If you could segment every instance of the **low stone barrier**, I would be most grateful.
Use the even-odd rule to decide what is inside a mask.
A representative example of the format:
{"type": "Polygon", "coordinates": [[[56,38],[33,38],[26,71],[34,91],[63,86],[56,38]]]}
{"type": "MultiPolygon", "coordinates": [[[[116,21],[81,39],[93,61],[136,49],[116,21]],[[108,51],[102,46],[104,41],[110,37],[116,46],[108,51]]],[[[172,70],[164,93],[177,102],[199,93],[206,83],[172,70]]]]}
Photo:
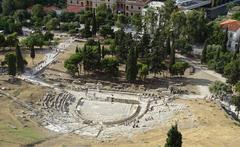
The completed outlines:
{"type": "Polygon", "coordinates": [[[141,109],[141,106],[138,106],[136,111],[130,116],[126,118],[119,120],[108,122],[103,122],[103,124],[108,125],[123,124],[125,122],[130,121],[136,117],[139,113],[141,109]]]}

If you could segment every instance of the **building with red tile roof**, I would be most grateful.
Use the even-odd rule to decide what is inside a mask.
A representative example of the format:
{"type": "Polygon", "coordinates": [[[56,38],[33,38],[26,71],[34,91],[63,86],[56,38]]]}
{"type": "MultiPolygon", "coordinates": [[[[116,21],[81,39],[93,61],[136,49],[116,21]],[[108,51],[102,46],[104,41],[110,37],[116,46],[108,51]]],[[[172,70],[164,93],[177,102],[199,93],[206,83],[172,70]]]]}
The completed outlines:
{"type": "Polygon", "coordinates": [[[239,45],[240,39],[240,21],[235,20],[231,19],[224,21],[220,23],[220,27],[223,29],[228,31],[228,41],[227,46],[229,50],[234,51],[238,48],[240,44],[239,45]]]}
{"type": "Polygon", "coordinates": [[[229,19],[231,20],[227,20],[220,23],[220,27],[226,29],[230,30],[231,31],[237,31],[240,27],[240,21],[229,19]]]}
{"type": "Polygon", "coordinates": [[[78,13],[82,10],[84,10],[84,7],[79,6],[75,5],[68,5],[67,10],[67,12],[76,13],[78,13]]]}
{"type": "Polygon", "coordinates": [[[114,11],[120,13],[122,13],[128,16],[132,15],[136,13],[141,13],[141,11],[145,5],[145,4],[149,2],[149,0],[67,0],[68,8],[67,6],[67,11],[70,12],[78,13],[79,12],[86,9],[87,8],[96,8],[100,5],[102,4],[106,4],[107,7],[112,9],[114,11]]]}

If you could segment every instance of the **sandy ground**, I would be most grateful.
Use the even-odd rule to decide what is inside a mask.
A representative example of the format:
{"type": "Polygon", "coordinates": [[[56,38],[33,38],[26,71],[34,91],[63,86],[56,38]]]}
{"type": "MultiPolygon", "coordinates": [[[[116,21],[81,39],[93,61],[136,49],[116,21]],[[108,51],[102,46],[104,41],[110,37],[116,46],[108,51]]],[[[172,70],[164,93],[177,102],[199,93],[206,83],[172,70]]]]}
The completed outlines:
{"type": "Polygon", "coordinates": [[[182,133],[183,137],[183,146],[190,147],[194,146],[199,147],[210,147],[214,146],[223,147],[238,147],[240,138],[239,134],[240,130],[239,124],[230,119],[221,109],[218,105],[213,102],[202,100],[177,100],[177,102],[183,103],[188,105],[196,119],[194,125],[190,125],[189,120],[186,120],[184,114],[178,114],[170,121],[165,124],[160,125],[159,127],[154,129],[150,131],[140,133],[131,138],[119,138],[115,140],[111,141],[100,141],[96,139],[87,139],[76,135],[66,134],[51,140],[46,141],[41,144],[36,145],[40,147],[50,146],[55,147],[66,146],[73,147],[77,146],[81,146],[112,147],[144,147],[148,146],[149,147],[164,146],[166,138],[167,131],[171,125],[178,121],[179,129],[182,133]]]}
{"type": "MultiPolygon", "coordinates": [[[[27,67],[30,67],[31,68],[35,65],[40,62],[44,59],[44,50],[36,49],[36,56],[34,60],[34,62],[33,62],[31,57],[30,56],[29,50],[26,50],[22,52],[24,58],[28,63],[27,67]]],[[[4,57],[7,52],[5,53],[0,53],[0,61],[3,61],[4,59],[4,57]]]]}
{"type": "Polygon", "coordinates": [[[60,52],[56,61],[50,65],[48,67],[44,72],[44,74],[53,74],[61,76],[62,78],[65,77],[71,77],[66,73],[67,71],[64,67],[64,61],[70,57],[70,55],[74,54],[75,52],[76,46],[81,47],[83,47],[83,43],[79,43],[75,42],[71,44],[68,48],[63,51],[65,52],[60,52]]]}
{"type": "MultiPolygon", "coordinates": [[[[19,105],[13,102],[13,101],[6,97],[1,95],[0,98],[1,99],[0,106],[0,146],[20,146],[21,144],[25,144],[40,140],[46,137],[46,132],[49,132],[48,131],[40,127],[39,126],[35,121],[27,117],[24,117],[23,113],[27,111],[19,105]]],[[[9,93],[14,96],[18,97],[19,99],[28,103],[37,101],[42,95],[43,94],[45,90],[44,89],[34,85],[29,84],[25,82],[19,81],[15,84],[11,84],[6,80],[10,77],[6,76],[0,76],[0,87],[3,88],[10,89],[8,90],[4,90],[4,91],[9,93]]]]}

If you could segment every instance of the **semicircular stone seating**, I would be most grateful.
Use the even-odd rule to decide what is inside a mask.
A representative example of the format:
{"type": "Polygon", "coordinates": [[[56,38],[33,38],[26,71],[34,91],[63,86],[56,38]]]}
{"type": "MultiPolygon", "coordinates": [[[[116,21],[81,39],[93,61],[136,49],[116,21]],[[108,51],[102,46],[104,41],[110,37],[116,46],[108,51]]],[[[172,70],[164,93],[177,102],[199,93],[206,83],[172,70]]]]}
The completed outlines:
{"type": "Polygon", "coordinates": [[[43,99],[42,102],[42,106],[47,109],[53,109],[63,112],[68,113],[69,111],[69,106],[77,99],[71,94],[66,92],[62,92],[57,94],[51,93],[47,93],[43,99]]]}

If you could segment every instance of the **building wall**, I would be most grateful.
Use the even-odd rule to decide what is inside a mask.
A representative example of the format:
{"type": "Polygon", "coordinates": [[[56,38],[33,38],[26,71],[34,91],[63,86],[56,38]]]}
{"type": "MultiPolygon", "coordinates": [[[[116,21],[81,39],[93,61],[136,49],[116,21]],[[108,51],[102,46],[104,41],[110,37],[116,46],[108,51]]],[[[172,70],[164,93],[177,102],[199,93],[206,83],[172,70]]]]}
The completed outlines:
{"type": "Polygon", "coordinates": [[[68,6],[72,5],[81,7],[81,10],[85,10],[87,8],[95,8],[99,6],[101,4],[105,4],[115,12],[122,13],[128,16],[134,15],[136,13],[141,13],[141,11],[143,8],[145,4],[146,3],[142,0],[67,0],[67,2],[68,6]]]}
{"type": "Polygon", "coordinates": [[[228,42],[227,46],[228,50],[233,51],[235,51],[238,46],[238,40],[240,37],[240,29],[236,30],[238,31],[228,31],[228,42]]]}

